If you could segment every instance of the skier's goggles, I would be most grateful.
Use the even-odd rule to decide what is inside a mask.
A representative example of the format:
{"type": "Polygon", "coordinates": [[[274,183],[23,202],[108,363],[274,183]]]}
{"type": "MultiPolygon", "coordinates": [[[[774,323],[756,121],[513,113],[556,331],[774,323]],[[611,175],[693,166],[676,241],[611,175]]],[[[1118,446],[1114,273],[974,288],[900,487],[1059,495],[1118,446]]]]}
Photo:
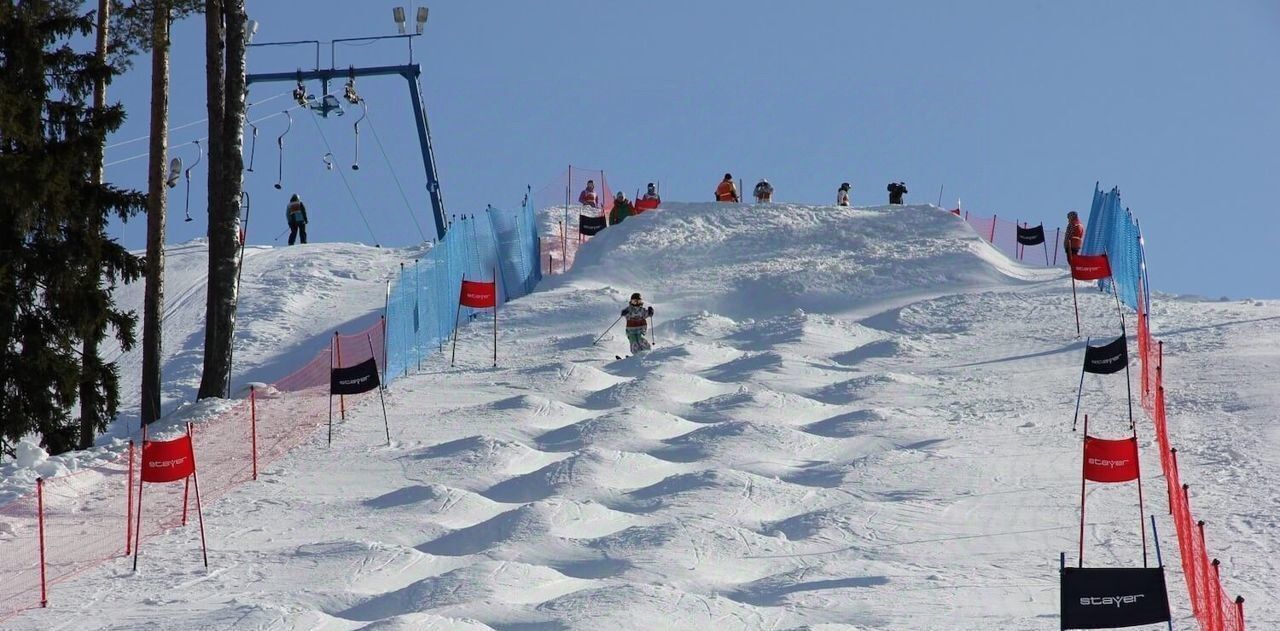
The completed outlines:
{"type": "Polygon", "coordinates": [[[643,301],[639,299],[632,299],[631,301],[630,299],[630,304],[634,305],[638,305],[643,304],[643,301]]]}

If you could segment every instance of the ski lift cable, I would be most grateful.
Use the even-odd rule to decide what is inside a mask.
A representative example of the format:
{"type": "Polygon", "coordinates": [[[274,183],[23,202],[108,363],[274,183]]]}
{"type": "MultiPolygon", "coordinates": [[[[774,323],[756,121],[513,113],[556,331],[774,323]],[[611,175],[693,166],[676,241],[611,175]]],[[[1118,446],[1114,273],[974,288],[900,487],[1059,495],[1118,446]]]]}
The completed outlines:
{"type": "MultiPolygon", "coordinates": [[[[336,169],[356,209],[375,244],[380,247],[380,242],[374,233],[365,215],[355,194],[346,177],[344,170],[336,169]]],[[[313,110],[310,118],[315,126],[328,152],[332,154],[332,149],[326,135],[325,134],[317,119],[318,114],[313,110]]]]}
{"type": "MultiPolygon", "coordinates": [[[[149,139],[150,135],[148,134],[131,139],[114,143],[106,146],[104,149],[108,150],[125,145],[149,139]]],[[[208,121],[207,117],[172,128],[168,130],[170,133],[201,124],[208,121]]],[[[246,108],[252,108],[278,98],[289,95],[291,93],[286,91],[275,95],[254,103],[248,104],[246,108]]]]}
{"type": "Polygon", "coordinates": [[[420,224],[417,219],[410,202],[407,197],[406,193],[390,159],[384,148],[376,129],[371,119],[369,119],[368,124],[381,154],[384,159],[391,174],[401,197],[404,203],[406,210],[424,242],[428,240],[420,224]]]}
{"type": "MultiPolygon", "coordinates": [[[[285,115],[286,113],[305,106],[299,105],[295,105],[288,109],[258,118],[248,122],[245,124],[253,124],[258,123],[280,116],[285,115]]],[[[104,168],[147,157],[151,154],[148,152],[137,154],[129,157],[116,160],[103,164],[104,168]]],[[[182,143],[166,145],[166,150],[171,150],[176,147],[191,143],[193,141],[183,141],[182,143]]],[[[208,140],[208,135],[195,139],[202,142],[208,140]]]]}

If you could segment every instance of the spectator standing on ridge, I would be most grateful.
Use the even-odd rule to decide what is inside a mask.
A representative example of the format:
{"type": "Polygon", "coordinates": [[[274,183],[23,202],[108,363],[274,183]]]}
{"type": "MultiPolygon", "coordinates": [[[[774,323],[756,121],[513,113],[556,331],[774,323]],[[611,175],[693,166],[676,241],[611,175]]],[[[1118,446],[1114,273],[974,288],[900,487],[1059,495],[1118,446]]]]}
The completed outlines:
{"type": "Polygon", "coordinates": [[[758,204],[771,202],[771,197],[774,190],[772,186],[766,179],[762,178],[754,187],[753,194],[758,204]]]}
{"type": "Polygon", "coordinates": [[[579,196],[578,200],[579,204],[594,208],[598,208],[598,200],[593,179],[588,181],[586,186],[579,196]]]}
{"type": "Polygon", "coordinates": [[[740,200],[737,188],[733,180],[731,173],[726,173],[723,179],[717,187],[715,193],[716,201],[721,202],[739,202],[740,200]]]}
{"type": "Polygon", "coordinates": [[[1065,231],[1063,243],[1067,258],[1069,264],[1072,257],[1080,252],[1083,244],[1084,232],[1084,228],[1079,219],[1078,215],[1074,210],[1067,213],[1068,224],[1065,231]]]}
{"type": "Polygon", "coordinates": [[[891,182],[887,187],[889,194],[889,203],[892,205],[903,205],[903,196],[908,193],[908,189],[903,182],[891,182]]]}
{"type": "Polygon", "coordinates": [[[644,194],[642,198],[644,200],[654,200],[660,202],[660,197],[657,191],[654,183],[650,182],[647,186],[646,192],[644,194]]]}
{"type": "Polygon", "coordinates": [[[850,195],[851,185],[847,182],[842,183],[837,192],[836,204],[839,206],[850,206],[850,195]]]}
{"type": "Polygon", "coordinates": [[[625,333],[630,345],[631,354],[651,350],[651,343],[646,336],[648,332],[648,319],[655,315],[652,306],[645,307],[640,293],[633,293],[627,307],[622,310],[621,315],[626,318],[625,333]]]}
{"type": "Polygon", "coordinates": [[[286,207],[286,217],[290,232],[288,240],[288,245],[293,245],[299,236],[302,244],[307,244],[307,236],[306,227],[308,220],[305,206],[301,201],[297,194],[293,194],[290,199],[286,207]]]}
{"type": "Polygon", "coordinates": [[[616,195],[613,201],[613,206],[609,216],[609,225],[620,223],[628,217],[634,214],[632,203],[628,200],[623,192],[619,191],[616,195]]]}

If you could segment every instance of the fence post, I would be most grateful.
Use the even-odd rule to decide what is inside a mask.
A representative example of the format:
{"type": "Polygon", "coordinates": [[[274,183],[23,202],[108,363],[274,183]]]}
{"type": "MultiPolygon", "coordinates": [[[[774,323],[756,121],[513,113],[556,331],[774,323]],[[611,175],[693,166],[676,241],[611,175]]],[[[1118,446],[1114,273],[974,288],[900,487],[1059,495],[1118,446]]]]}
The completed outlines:
{"type": "Polygon", "coordinates": [[[1212,621],[1214,617],[1211,609],[1207,611],[1203,609],[1211,606],[1208,595],[1210,591],[1208,559],[1205,532],[1206,521],[1199,519],[1196,523],[1198,529],[1201,553],[1195,561],[1199,566],[1199,596],[1202,600],[1202,614],[1207,617],[1210,629],[1213,629],[1212,621]]]}
{"type": "Polygon", "coordinates": [[[1211,563],[1213,571],[1213,580],[1211,583],[1211,590],[1212,594],[1210,595],[1211,605],[1210,609],[1213,628],[1219,630],[1224,629],[1224,625],[1225,621],[1222,614],[1220,589],[1221,591],[1220,578],[1220,561],[1214,557],[1211,563]]]}
{"type": "Polygon", "coordinates": [[[254,385],[250,385],[251,430],[252,471],[252,479],[256,481],[258,477],[257,460],[257,444],[256,421],[256,389],[254,385]]]}
{"type": "Polygon", "coordinates": [[[1245,631],[1245,624],[1243,608],[1244,600],[1243,596],[1238,595],[1235,600],[1238,626],[1239,631],[1245,631]]]}
{"type": "Polygon", "coordinates": [[[45,544],[44,519],[43,494],[43,478],[37,478],[37,501],[38,523],[38,541],[40,564],[41,586],[41,607],[47,607],[46,561],[45,544]]]}
{"type": "Polygon", "coordinates": [[[1177,476],[1177,449],[1173,447],[1170,447],[1169,452],[1171,456],[1172,467],[1174,475],[1170,475],[1170,472],[1165,472],[1167,485],[1169,496],[1169,512],[1171,516],[1173,513],[1173,479],[1176,474],[1177,476]]]}
{"type": "Polygon", "coordinates": [[[997,215],[993,214],[991,228],[990,232],[989,241],[994,246],[994,237],[997,220],[997,215]]]}

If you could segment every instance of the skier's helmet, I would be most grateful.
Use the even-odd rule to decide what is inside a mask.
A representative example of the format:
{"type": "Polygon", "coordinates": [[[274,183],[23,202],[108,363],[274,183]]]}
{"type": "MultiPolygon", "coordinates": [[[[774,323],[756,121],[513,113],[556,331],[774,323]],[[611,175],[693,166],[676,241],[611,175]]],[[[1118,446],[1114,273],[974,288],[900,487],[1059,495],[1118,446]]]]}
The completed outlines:
{"type": "Polygon", "coordinates": [[[642,299],[641,294],[638,292],[631,294],[630,300],[635,301],[643,300],[642,299]]]}
{"type": "Polygon", "coordinates": [[[724,176],[724,180],[732,180],[733,178],[731,174],[732,173],[726,173],[724,176]]]}
{"type": "Polygon", "coordinates": [[[848,190],[852,187],[851,186],[848,182],[844,182],[843,184],[842,182],[840,189],[843,190],[848,190]]]}

